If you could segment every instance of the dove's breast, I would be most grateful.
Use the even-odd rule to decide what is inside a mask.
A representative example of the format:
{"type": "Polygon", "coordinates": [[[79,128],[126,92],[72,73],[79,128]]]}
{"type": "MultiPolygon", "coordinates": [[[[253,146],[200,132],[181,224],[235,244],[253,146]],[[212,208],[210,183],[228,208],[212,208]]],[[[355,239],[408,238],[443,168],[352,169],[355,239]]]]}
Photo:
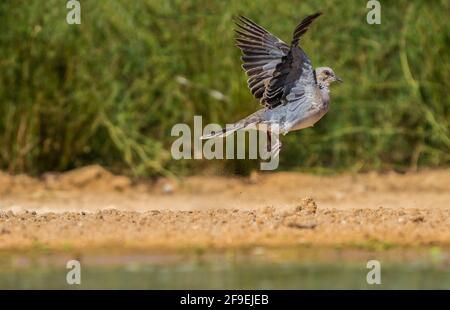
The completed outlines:
{"type": "Polygon", "coordinates": [[[289,131],[299,130],[304,128],[311,127],[316,123],[328,112],[329,108],[329,99],[330,101],[329,93],[326,91],[317,90],[317,91],[310,105],[306,110],[302,110],[299,115],[297,115],[295,120],[292,125],[289,131]]]}

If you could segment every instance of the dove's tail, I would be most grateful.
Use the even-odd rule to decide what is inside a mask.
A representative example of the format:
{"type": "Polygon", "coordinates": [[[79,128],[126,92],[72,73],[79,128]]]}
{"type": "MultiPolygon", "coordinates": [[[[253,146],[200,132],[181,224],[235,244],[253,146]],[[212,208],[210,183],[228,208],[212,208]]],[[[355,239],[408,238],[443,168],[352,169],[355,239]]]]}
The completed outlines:
{"type": "Polygon", "coordinates": [[[239,122],[232,125],[217,131],[213,131],[208,134],[201,136],[200,139],[204,140],[208,139],[221,137],[225,137],[234,132],[245,127],[244,124],[242,124],[239,122]]]}
{"type": "Polygon", "coordinates": [[[203,140],[220,137],[225,137],[234,132],[241,129],[244,129],[251,126],[257,126],[261,123],[263,110],[260,110],[239,121],[231,125],[229,125],[221,130],[215,131],[213,131],[208,134],[202,136],[199,138],[203,140]]]}

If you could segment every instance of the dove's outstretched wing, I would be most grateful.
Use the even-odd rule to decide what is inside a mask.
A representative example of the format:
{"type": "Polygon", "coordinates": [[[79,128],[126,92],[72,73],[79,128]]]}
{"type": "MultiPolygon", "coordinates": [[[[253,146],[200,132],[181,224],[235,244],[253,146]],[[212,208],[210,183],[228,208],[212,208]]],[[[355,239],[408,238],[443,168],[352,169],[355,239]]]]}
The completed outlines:
{"type": "Polygon", "coordinates": [[[243,62],[242,66],[249,78],[247,82],[252,94],[263,103],[263,97],[267,85],[272,77],[277,65],[281,63],[283,59],[289,52],[289,46],[284,42],[270,33],[266,30],[249,19],[243,16],[238,16],[235,21],[237,26],[236,31],[237,36],[236,41],[237,45],[241,50],[243,54],[241,58],[243,62]]]}
{"type": "Polygon", "coordinates": [[[264,29],[248,19],[242,16],[238,17],[237,42],[237,46],[242,50],[243,54],[242,59],[244,63],[243,66],[249,77],[248,84],[253,95],[260,100],[262,104],[270,109],[274,108],[280,105],[309,98],[313,94],[305,94],[305,92],[311,92],[312,87],[308,87],[316,84],[314,72],[310,59],[298,45],[301,36],[308,30],[310,25],[314,19],[321,15],[321,13],[317,13],[307,17],[295,28],[292,42],[290,46],[274,36],[264,29]]]}
{"type": "Polygon", "coordinates": [[[292,42],[288,54],[283,58],[282,62],[278,64],[269,83],[264,95],[265,105],[272,109],[281,104],[285,104],[307,98],[311,98],[312,94],[309,93],[317,83],[314,69],[310,60],[306,54],[298,45],[301,36],[308,30],[310,25],[314,19],[321,15],[321,12],[307,17],[295,28],[292,42]]]}

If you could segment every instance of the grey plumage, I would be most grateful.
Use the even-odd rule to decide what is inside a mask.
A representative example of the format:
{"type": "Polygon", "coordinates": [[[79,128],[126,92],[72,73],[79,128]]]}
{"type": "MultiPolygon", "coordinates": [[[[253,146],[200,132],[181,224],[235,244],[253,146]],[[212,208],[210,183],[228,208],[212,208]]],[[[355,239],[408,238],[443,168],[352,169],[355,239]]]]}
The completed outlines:
{"type": "MultiPolygon", "coordinates": [[[[287,44],[254,22],[243,16],[236,17],[236,44],[242,51],[243,68],[248,76],[248,85],[255,98],[259,99],[264,108],[226,128],[219,132],[213,132],[202,137],[202,139],[224,136],[240,129],[244,129],[250,125],[255,125],[269,132],[271,125],[277,125],[281,133],[285,134],[290,131],[297,130],[312,126],[327,113],[329,105],[329,84],[334,81],[341,81],[335,75],[332,69],[325,67],[314,70],[310,60],[306,54],[298,45],[302,36],[307,32],[311,24],[322,13],[316,13],[305,18],[295,28],[291,45],[287,44]]],[[[282,143],[278,143],[278,149],[273,151],[279,152],[282,143]]]]}

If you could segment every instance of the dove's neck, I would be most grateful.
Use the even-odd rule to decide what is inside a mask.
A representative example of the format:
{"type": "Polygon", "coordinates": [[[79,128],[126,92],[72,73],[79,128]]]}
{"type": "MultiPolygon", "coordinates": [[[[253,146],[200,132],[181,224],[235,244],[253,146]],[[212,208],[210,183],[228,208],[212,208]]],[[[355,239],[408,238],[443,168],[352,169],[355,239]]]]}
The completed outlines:
{"type": "Polygon", "coordinates": [[[319,87],[322,97],[322,99],[324,103],[328,103],[330,99],[330,94],[329,85],[328,85],[324,83],[318,83],[319,87]]]}

